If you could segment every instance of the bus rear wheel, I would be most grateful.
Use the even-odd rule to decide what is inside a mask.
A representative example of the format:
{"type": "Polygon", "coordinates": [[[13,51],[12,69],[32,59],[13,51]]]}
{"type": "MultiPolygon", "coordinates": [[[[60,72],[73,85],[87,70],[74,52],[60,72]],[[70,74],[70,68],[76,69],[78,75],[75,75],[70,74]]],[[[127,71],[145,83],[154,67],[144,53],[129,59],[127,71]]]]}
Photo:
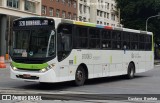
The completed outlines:
{"type": "Polygon", "coordinates": [[[127,76],[128,79],[133,79],[135,75],[135,67],[133,63],[130,63],[128,67],[128,71],[127,76]]]}
{"type": "Polygon", "coordinates": [[[85,71],[83,67],[81,66],[79,66],[76,72],[75,77],[75,82],[76,86],[80,86],[84,85],[84,83],[86,79],[85,71]]]}

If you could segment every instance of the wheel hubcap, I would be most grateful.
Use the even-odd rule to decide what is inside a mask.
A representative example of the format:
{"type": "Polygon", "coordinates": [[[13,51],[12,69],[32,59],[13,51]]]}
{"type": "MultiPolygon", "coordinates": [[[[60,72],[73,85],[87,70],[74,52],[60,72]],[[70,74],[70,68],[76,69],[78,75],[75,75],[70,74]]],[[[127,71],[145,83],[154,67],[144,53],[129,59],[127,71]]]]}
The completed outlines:
{"type": "Polygon", "coordinates": [[[77,74],[77,79],[78,81],[82,81],[83,77],[83,75],[82,71],[78,71],[77,74]]]}
{"type": "Polygon", "coordinates": [[[132,67],[130,74],[131,77],[135,76],[134,75],[134,71],[132,67]]]}

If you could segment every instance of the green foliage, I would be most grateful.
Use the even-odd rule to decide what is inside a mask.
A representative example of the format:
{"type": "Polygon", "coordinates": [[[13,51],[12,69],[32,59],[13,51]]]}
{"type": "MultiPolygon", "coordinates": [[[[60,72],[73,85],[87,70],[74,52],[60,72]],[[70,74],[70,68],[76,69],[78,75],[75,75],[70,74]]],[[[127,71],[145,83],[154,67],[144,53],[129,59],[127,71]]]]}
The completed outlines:
{"type": "MultiPolygon", "coordinates": [[[[120,8],[121,14],[121,20],[122,18],[121,23],[122,23],[124,27],[129,28],[141,30],[144,30],[145,32],[146,22],[147,18],[151,16],[158,15],[158,14],[160,11],[160,0],[116,0],[117,4],[117,7],[120,8]]],[[[150,31],[154,33],[155,35],[155,39],[156,43],[160,43],[160,41],[157,40],[160,40],[160,29],[159,31],[160,25],[160,16],[158,20],[158,18],[153,18],[149,19],[148,24],[148,31],[150,31]]]]}

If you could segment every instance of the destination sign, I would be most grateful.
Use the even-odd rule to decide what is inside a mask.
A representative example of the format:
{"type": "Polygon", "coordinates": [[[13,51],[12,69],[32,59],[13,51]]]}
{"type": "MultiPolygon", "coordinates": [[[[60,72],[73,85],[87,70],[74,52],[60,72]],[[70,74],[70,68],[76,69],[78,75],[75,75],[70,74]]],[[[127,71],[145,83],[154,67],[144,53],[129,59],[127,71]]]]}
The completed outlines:
{"type": "Polygon", "coordinates": [[[40,26],[54,26],[54,20],[50,19],[45,19],[39,18],[41,19],[36,18],[35,20],[35,18],[31,19],[33,18],[26,19],[22,18],[24,19],[15,20],[13,24],[14,27],[27,27],[40,26]]]}
{"type": "Polygon", "coordinates": [[[48,25],[48,20],[42,20],[44,21],[40,20],[31,20],[27,21],[19,21],[19,26],[42,26],[40,25],[45,26],[43,25],[48,25]]]}

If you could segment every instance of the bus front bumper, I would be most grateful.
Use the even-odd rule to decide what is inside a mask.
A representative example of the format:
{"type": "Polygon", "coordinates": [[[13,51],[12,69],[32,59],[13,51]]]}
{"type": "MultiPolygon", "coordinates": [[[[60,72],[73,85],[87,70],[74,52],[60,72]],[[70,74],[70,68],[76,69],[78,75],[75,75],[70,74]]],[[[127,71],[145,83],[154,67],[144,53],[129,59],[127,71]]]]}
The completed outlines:
{"type": "Polygon", "coordinates": [[[49,70],[43,73],[41,73],[37,71],[36,72],[34,71],[27,71],[15,70],[17,71],[13,70],[10,66],[10,75],[11,79],[15,79],[19,80],[28,81],[40,82],[53,83],[58,81],[57,78],[55,71],[52,69],[49,70]]]}

